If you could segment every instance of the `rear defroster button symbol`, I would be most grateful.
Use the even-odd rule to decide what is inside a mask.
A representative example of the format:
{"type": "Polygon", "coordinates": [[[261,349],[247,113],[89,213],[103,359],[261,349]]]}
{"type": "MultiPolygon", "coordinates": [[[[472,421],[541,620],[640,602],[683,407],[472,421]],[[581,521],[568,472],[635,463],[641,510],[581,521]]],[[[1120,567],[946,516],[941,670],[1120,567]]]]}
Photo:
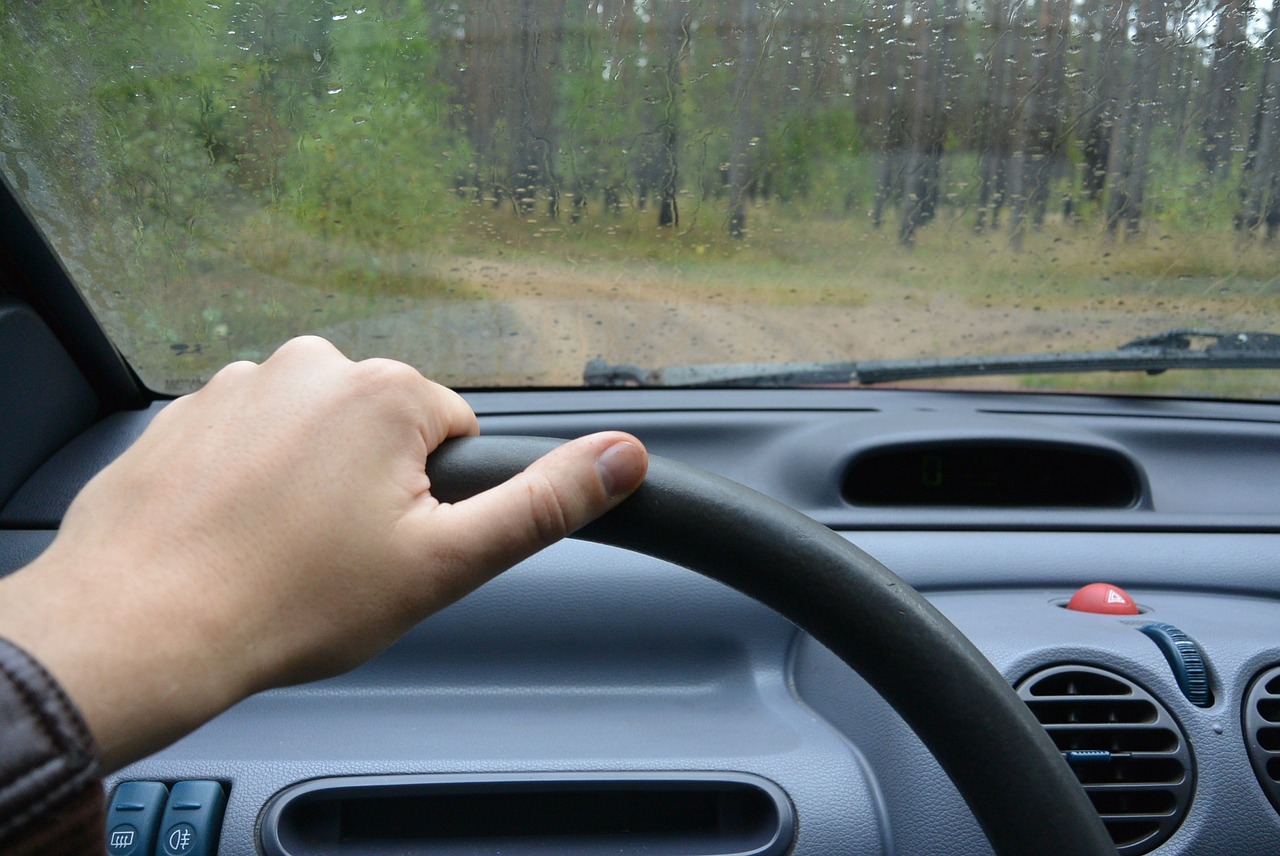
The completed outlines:
{"type": "Polygon", "coordinates": [[[137,840],[137,830],[131,826],[123,825],[113,829],[110,833],[108,844],[109,851],[113,854],[127,854],[132,850],[137,840]]]}

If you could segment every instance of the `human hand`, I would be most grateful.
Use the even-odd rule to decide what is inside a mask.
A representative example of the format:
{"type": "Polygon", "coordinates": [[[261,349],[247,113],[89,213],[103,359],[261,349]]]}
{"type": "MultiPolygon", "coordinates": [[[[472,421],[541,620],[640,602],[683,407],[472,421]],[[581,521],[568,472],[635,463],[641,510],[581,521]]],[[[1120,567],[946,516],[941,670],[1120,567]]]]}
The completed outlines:
{"type": "Polygon", "coordinates": [[[648,458],[639,442],[625,434],[598,434],[567,443],[506,484],[458,504],[442,504],[432,497],[424,463],[445,439],[478,433],[475,416],[460,397],[402,364],[379,359],[353,363],[320,338],[291,340],[261,365],[236,362],[220,371],[203,390],[167,405],[135,444],[87,485],[71,506],[54,543],[35,563],[0,582],[0,634],[25,648],[55,675],[85,715],[108,771],[165,745],[253,691],[342,673],[381,650],[423,618],[621,502],[642,481],[648,458]]]}

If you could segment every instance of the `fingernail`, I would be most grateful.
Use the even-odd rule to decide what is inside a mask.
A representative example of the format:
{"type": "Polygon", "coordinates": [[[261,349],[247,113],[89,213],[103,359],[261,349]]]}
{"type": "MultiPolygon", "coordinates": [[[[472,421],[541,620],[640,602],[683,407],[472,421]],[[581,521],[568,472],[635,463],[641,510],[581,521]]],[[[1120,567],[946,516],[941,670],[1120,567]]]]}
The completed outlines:
{"type": "Polygon", "coordinates": [[[644,474],[644,455],[634,443],[622,441],[612,445],[601,454],[597,460],[597,465],[606,492],[611,497],[630,491],[638,485],[644,474]]]}

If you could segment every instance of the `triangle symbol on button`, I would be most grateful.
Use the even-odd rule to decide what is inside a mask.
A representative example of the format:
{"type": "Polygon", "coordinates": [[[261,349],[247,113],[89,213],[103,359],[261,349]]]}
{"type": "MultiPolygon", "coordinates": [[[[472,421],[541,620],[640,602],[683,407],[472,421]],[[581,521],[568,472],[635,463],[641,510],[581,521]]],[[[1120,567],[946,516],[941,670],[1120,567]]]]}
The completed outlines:
{"type": "Polygon", "coordinates": [[[1106,601],[1109,604],[1117,603],[1122,604],[1127,603],[1126,598],[1114,589],[1108,589],[1106,601]]]}

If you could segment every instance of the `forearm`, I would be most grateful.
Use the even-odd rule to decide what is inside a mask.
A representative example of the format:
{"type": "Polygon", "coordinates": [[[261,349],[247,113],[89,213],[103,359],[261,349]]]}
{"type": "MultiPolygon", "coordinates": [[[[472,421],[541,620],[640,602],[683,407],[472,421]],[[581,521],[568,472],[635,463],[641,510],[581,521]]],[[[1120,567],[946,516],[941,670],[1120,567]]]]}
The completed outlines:
{"type": "MultiPolygon", "coordinates": [[[[74,703],[95,739],[102,768],[106,773],[160,748],[208,720],[249,691],[239,683],[241,672],[227,668],[218,646],[228,641],[217,632],[211,615],[201,613],[206,600],[198,591],[144,599],[113,590],[125,576],[101,566],[81,567],[62,555],[58,542],[31,565],[0,581],[0,637],[12,640],[44,666],[74,703]]],[[[148,569],[131,568],[131,575],[141,583],[135,591],[147,590],[148,569]]]]}

